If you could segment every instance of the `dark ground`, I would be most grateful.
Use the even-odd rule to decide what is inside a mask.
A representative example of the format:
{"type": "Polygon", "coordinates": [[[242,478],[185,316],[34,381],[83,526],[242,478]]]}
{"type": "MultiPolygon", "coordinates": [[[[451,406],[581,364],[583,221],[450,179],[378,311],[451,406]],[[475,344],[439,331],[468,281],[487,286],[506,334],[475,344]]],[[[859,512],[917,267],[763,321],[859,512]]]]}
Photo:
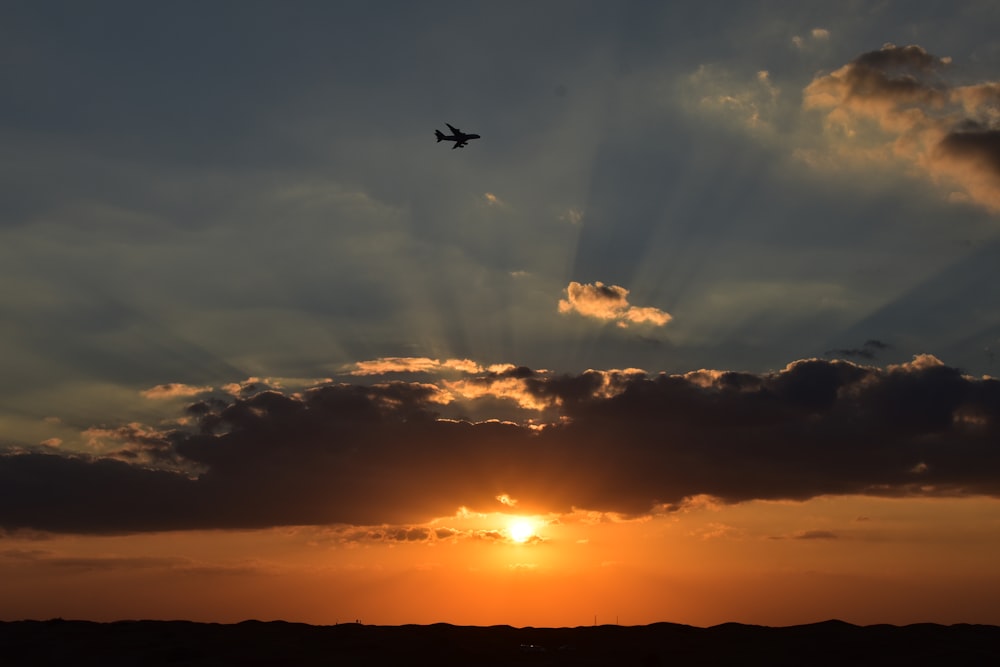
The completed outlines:
{"type": "Polygon", "coordinates": [[[466,627],[443,624],[424,626],[371,626],[355,624],[328,626],[250,621],[229,625],[166,621],[125,621],[110,623],[52,620],[0,622],[0,664],[8,667],[55,665],[147,666],[268,665],[574,665],[768,665],[772,666],[877,665],[1000,665],[1000,627],[979,625],[856,626],[837,621],[778,628],[732,624],[703,628],[664,623],[642,626],[608,626],[565,628],[466,627]]]}

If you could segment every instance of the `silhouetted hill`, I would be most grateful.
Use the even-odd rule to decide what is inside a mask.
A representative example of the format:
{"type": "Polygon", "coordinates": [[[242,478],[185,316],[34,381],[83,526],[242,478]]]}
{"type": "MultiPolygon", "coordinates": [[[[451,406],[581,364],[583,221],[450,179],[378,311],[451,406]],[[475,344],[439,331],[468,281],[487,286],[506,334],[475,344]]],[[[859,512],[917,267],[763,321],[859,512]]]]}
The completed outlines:
{"type": "Polygon", "coordinates": [[[697,665],[841,666],[846,665],[1000,665],[1000,627],[965,625],[856,626],[839,621],[775,628],[731,623],[705,628],[666,623],[643,626],[606,626],[563,628],[466,627],[446,624],[390,626],[352,624],[313,626],[299,623],[246,621],[234,625],[174,621],[128,621],[102,623],[60,620],[0,622],[0,664],[11,667],[59,665],[104,666],[127,665],[190,667],[229,665],[252,666],[283,665],[606,665],[610,666],[697,665]]]}

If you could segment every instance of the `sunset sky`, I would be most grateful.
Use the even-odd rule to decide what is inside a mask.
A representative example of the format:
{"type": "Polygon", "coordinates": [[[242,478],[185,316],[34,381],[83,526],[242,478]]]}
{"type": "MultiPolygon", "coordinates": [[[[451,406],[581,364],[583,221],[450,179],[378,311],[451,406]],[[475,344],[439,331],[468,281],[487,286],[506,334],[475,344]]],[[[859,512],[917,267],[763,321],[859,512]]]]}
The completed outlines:
{"type": "Polygon", "coordinates": [[[403,2],[40,2],[0,3],[0,621],[30,618],[244,620],[542,626],[652,623],[791,625],[835,618],[860,623],[1000,623],[1000,151],[1000,5],[995,0],[876,2],[403,2]],[[456,151],[433,135],[447,123],[483,137],[456,151]]]}

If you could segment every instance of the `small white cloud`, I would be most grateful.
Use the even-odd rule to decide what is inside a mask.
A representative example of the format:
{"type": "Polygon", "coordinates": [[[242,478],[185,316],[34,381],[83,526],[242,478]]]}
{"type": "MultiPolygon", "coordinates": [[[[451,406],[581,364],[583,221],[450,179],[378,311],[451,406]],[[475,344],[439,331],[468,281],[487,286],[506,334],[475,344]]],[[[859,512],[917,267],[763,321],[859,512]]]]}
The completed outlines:
{"type": "Polygon", "coordinates": [[[568,222],[574,225],[577,225],[581,223],[584,215],[584,213],[581,209],[575,208],[569,208],[566,212],[559,216],[560,220],[568,222]]]}
{"type": "Polygon", "coordinates": [[[694,113],[702,114],[707,111],[735,119],[743,125],[756,130],[771,128],[771,120],[776,112],[780,93],[779,88],[773,83],[767,70],[759,70],[752,81],[714,65],[703,65],[687,78],[688,96],[698,104],[691,109],[694,113]]]}
{"type": "Polygon", "coordinates": [[[802,50],[806,49],[811,43],[822,42],[828,42],[830,38],[830,31],[824,28],[812,28],[807,37],[803,37],[798,35],[792,37],[792,43],[797,49],[802,50]]]}

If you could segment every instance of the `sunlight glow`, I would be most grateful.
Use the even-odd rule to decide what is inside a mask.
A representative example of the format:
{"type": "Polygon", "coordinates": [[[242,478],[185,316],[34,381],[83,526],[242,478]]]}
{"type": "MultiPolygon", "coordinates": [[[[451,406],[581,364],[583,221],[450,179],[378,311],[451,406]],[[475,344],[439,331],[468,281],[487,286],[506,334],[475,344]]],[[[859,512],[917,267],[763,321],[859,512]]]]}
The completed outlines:
{"type": "Polygon", "coordinates": [[[522,518],[514,518],[508,526],[508,531],[512,540],[518,543],[524,543],[531,539],[535,533],[535,528],[534,523],[529,520],[522,518]]]}

